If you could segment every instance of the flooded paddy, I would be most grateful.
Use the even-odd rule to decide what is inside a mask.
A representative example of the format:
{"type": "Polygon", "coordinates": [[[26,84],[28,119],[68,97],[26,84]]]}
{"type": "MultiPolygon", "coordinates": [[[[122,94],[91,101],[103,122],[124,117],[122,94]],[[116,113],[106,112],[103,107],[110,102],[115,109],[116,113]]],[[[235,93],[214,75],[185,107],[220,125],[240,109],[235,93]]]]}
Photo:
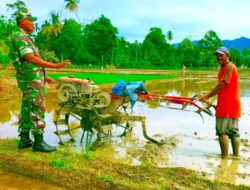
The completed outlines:
{"type": "MultiPolygon", "coordinates": [[[[243,109],[243,114],[239,124],[241,137],[241,158],[237,160],[231,157],[229,160],[220,160],[220,153],[219,144],[215,132],[215,118],[203,113],[203,120],[200,115],[196,113],[165,108],[165,106],[170,106],[163,103],[157,106],[151,102],[137,102],[133,110],[133,115],[139,115],[146,116],[146,126],[148,135],[164,143],[161,147],[155,144],[149,143],[144,139],[142,132],[141,124],[138,122],[133,123],[133,131],[128,133],[126,137],[119,137],[123,130],[119,127],[113,126],[112,132],[113,136],[110,142],[106,144],[94,151],[94,155],[105,157],[109,159],[131,165],[137,165],[150,163],[159,167],[184,167],[205,173],[210,179],[233,184],[241,184],[250,185],[250,130],[249,126],[250,120],[250,81],[246,80],[240,80],[240,90],[243,109]]],[[[184,80],[180,80],[156,82],[150,83],[146,87],[149,92],[165,95],[184,96],[191,97],[202,92],[211,90],[216,83],[216,80],[206,79],[190,79],[184,80]]],[[[20,96],[10,100],[1,102],[0,121],[0,138],[13,138],[18,136],[17,129],[18,116],[20,107],[20,96]]],[[[50,144],[57,145],[59,141],[57,136],[54,134],[55,128],[53,121],[54,112],[58,107],[57,96],[55,91],[49,90],[46,95],[46,103],[47,107],[46,120],[47,125],[45,138],[50,144]]],[[[77,151],[83,151],[80,141],[82,131],[77,129],[74,133],[76,142],[69,144],[77,151]]],[[[66,140],[67,136],[62,138],[66,140]]],[[[215,98],[210,101],[215,101],[215,98]]]]}

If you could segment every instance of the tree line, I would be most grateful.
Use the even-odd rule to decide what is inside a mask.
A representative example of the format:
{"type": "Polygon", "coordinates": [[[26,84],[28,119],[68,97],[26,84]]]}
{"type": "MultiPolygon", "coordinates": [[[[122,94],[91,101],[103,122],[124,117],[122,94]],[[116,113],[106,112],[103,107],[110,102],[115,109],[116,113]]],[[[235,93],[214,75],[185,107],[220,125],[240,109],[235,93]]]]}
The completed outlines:
{"type": "MultiPolygon", "coordinates": [[[[192,68],[208,68],[217,66],[216,60],[212,56],[213,52],[220,46],[222,46],[222,42],[216,32],[211,30],[207,31],[203,38],[195,45],[189,38],[185,38],[177,45],[170,44],[174,36],[171,30],[165,33],[158,27],[151,27],[141,43],[137,41],[131,42],[126,41],[124,37],[118,37],[118,28],[113,25],[110,19],[102,15],[98,18],[90,23],[85,25],[81,23],[77,11],[79,0],[65,0],[65,8],[76,14],[76,19],[61,19],[58,12],[52,12],[49,19],[44,22],[39,28],[36,24],[36,31],[34,37],[35,42],[38,47],[43,58],[48,61],[55,62],[66,59],[70,59],[73,65],[80,66],[86,66],[101,67],[112,66],[118,68],[181,68],[183,64],[187,67],[192,68]]],[[[6,65],[12,61],[8,55],[12,48],[9,41],[13,32],[17,27],[13,18],[8,18],[3,15],[0,18],[0,64],[6,65]]],[[[230,51],[231,60],[239,67],[250,67],[250,50],[244,48],[241,53],[233,47],[230,51]]],[[[6,4],[9,9],[17,10],[26,5],[22,1],[18,0],[14,4],[6,4]]]]}

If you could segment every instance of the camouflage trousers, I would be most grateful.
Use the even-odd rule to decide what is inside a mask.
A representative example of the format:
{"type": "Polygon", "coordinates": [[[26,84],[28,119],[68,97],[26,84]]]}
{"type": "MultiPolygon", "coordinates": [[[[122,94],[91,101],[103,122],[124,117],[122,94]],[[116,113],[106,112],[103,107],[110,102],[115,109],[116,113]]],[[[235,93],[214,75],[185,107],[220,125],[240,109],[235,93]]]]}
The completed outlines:
{"type": "Polygon", "coordinates": [[[20,116],[19,121],[19,127],[18,131],[21,132],[27,132],[31,131],[32,135],[41,134],[42,134],[46,125],[44,120],[45,114],[45,109],[46,111],[44,100],[44,94],[45,90],[44,85],[38,82],[32,82],[32,84],[28,85],[31,87],[24,90],[22,90],[23,94],[22,101],[20,116]]]}

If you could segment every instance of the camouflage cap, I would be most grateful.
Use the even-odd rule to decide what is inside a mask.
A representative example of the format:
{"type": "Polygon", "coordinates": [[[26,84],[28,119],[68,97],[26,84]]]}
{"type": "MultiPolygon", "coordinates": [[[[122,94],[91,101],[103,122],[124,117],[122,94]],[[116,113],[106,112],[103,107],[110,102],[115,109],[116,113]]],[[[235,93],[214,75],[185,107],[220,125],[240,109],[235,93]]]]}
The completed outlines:
{"type": "Polygon", "coordinates": [[[19,22],[21,19],[26,18],[31,21],[36,21],[37,19],[37,18],[32,16],[28,10],[24,10],[26,11],[19,11],[14,14],[17,22],[19,22]]]}

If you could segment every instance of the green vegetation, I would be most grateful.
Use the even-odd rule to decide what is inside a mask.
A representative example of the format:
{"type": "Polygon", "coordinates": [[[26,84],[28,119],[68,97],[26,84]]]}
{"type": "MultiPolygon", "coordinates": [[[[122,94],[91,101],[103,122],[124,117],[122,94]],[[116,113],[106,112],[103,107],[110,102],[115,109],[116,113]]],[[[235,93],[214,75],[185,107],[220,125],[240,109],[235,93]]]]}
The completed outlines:
{"type": "Polygon", "coordinates": [[[144,170],[146,172],[151,171],[153,166],[153,164],[149,161],[143,161],[140,166],[142,170],[144,170]]]}
{"type": "Polygon", "coordinates": [[[217,189],[238,190],[244,190],[250,188],[242,185],[238,186],[209,181],[204,174],[200,174],[194,171],[183,168],[157,168],[146,162],[140,167],[124,165],[110,160],[107,160],[103,157],[98,156],[93,153],[93,160],[86,160],[82,157],[82,153],[77,153],[66,146],[60,146],[57,151],[50,154],[39,153],[35,153],[28,149],[20,151],[17,151],[17,147],[18,143],[16,139],[0,139],[0,169],[33,178],[71,190],[76,189],[128,189],[142,189],[209,189],[213,190],[217,189]]]}
{"type": "MultiPolygon", "coordinates": [[[[177,68],[181,69],[183,64],[188,68],[213,68],[218,65],[212,55],[216,48],[222,45],[219,37],[215,31],[210,30],[205,33],[203,38],[198,41],[195,46],[189,38],[184,38],[177,47],[170,43],[174,35],[172,31],[168,30],[167,32],[156,26],[152,26],[142,42],[128,42],[122,37],[118,37],[119,29],[112,24],[111,20],[103,15],[89,23],[85,25],[81,23],[77,14],[77,8],[80,0],[65,0],[65,8],[76,15],[77,20],[61,18],[59,13],[55,12],[50,13],[51,18],[45,21],[41,26],[37,28],[37,34],[35,37],[35,42],[39,48],[42,57],[46,60],[53,62],[57,62],[66,59],[70,59],[73,65],[82,66],[104,67],[111,66],[118,68],[133,68],[164,69],[177,68]]],[[[17,24],[4,16],[0,16],[0,42],[2,41],[12,49],[9,40],[17,24]]],[[[231,59],[238,67],[250,67],[250,51],[244,48],[241,53],[236,49],[232,48],[230,51],[231,59]]],[[[7,4],[7,7],[14,12],[26,6],[21,0],[17,0],[14,4],[7,4]]],[[[1,52],[0,46],[0,64],[12,62],[6,58],[8,54],[1,52]]]]}
{"type": "Polygon", "coordinates": [[[123,74],[105,73],[64,73],[51,73],[48,75],[54,79],[58,79],[60,77],[70,76],[74,76],[75,78],[86,79],[90,78],[90,79],[94,81],[95,84],[100,84],[115,83],[122,79],[126,81],[138,81],[153,80],[166,79],[177,78],[174,76],[169,76],[151,75],[133,74],[126,74],[128,75],[123,74]]]}
{"type": "Polygon", "coordinates": [[[66,165],[65,162],[57,161],[53,161],[50,163],[52,167],[65,167],[66,169],[66,165]]]}
{"type": "Polygon", "coordinates": [[[102,172],[98,172],[96,175],[99,180],[106,183],[109,182],[113,181],[112,177],[110,176],[104,175],[100,173],[102,172]]]}

